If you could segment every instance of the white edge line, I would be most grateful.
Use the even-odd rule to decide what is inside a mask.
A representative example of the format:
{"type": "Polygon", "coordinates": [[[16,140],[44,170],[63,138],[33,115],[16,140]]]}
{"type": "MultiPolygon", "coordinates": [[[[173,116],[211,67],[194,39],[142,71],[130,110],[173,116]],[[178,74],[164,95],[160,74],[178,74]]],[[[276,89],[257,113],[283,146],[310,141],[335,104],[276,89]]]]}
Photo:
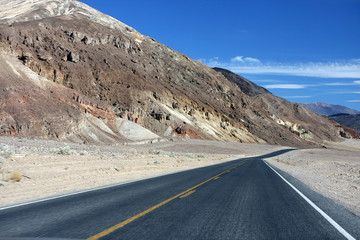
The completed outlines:
{"type": "Polygon", "coordinates": [[[352,236],[344,229],[337,223],[328,215],[315,204],[301,192],[289,182],[281,175],[274,169],[264,160],[263,160],[266,165],[271,169],[294,190],[303,198],[317,211],[334,227],[346,238],[350,240],[357,240],[352,236]]]}
{"type": "Polygon", "coordinates": [[[114,187],[120,186],[125,184],[132,183],[144,180],[149,180],[155,178],[178,173],[201,168],[208,167],[233,161],[240,159],[241,158],[235,158],[220,163],[210,164],[212,165],[207,165],[189,169],[181,170],[169,173],[162,174],[145,178],[138,179],[107,185],[93,188],[89,189],[72,192],[70,193],[57,195],[38,199],[17,204],[0,207],[0,211],[18,207],[47,201],[65,197],[72,196],[80,194],[104,189],[114,187]]]}

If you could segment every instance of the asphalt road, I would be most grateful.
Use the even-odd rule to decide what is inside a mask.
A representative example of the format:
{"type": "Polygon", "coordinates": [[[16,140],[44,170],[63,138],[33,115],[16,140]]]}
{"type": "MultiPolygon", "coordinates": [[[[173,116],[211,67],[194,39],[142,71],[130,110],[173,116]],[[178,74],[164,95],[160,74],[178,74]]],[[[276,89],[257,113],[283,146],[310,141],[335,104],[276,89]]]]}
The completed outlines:
{"type": "MultiPolygon", "coordinates": [[[[0,239],[42,238],[47,239],[148,239],[239,239],[346,239],[344,236],[270,168],[261,159],[284,153],[285,150],[258,157],[240,159],[235,161],[135,182],[22,206],[0,210],[0,239]]],[[[279,171],[283,176],[325,212],[346,231],[355,238],[360,238],[360,218],[328,199],[308,189],[305,185],[288,175],[279,171]]]]}

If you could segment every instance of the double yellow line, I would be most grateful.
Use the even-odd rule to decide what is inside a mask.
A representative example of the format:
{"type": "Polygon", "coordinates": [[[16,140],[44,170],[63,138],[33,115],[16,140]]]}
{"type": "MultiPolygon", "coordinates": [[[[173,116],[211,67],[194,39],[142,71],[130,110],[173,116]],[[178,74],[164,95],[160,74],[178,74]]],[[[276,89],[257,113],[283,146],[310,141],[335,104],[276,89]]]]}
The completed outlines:
{"type": "Polygon", "coordinates": [[[243,162],[218,174],[201,183],[186,190],[156,205],[124,221],[105,230],[95,235],[88,238],[87,240],[96,240],[104,236],[109,234],[114,231],[141,217],[150,212],[164,205],[177,198],[181,196],[185,197],[185,195],[187,196],[195,192],[194,190],[199,187],[210,181],[214,179],[217,179],[222,175],[229,172],[234,169],[246,163],[246,161],[243,162]]]}

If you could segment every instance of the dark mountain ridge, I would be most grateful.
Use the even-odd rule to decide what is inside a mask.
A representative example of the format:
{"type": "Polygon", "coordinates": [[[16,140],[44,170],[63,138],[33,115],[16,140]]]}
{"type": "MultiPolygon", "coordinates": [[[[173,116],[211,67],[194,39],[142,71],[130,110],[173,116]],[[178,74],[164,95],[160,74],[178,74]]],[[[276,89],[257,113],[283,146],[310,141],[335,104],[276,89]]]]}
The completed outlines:
{"type": "Polygon", "coordinates": [[[315,103],[303,103],[302,105],[306,106],[307,107],[317,113],[324,116],[328,116],[336,114],[341,114],[345,113],[350,114],[360,114],[360,112],[356,110],[348,108],[344,106],[340,105],[335,105],[329,104],[322,102],[317,102],[315,103]]]}
{"type": "Polygon", "coordinates": [[[228,70],[220,68],[215,67],[214,70],[220,73],[226,78],[230,81],[236,84],[241,90],[243,92],[247,95],[253,97],[263,94],[267,93],[271,93],[268,90],[264,88],[259,86],[247,79],[228,70]]]}
{"type": "Polygon", "coordinates": [[[336,122],[353,129],[359,134],[360,134],[360,114],[335,114],[337,115],[332,115],[328,117],[330,119],[336,122]]]}

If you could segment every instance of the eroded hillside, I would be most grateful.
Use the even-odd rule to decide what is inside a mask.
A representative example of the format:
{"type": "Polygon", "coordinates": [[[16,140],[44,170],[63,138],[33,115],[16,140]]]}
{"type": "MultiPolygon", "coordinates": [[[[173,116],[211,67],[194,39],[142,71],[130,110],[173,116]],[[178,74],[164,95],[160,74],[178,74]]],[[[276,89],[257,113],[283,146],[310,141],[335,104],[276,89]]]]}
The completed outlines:
{"type": "MultiPolygon", "coordinates": [[[[80,99],[85,98],[90,102],[101,102],[109,115],[95,114],[90,115],[105,122],[109,119],[125,119],[144,127],[161,137],[183,137],[259,143],[264,143],[300,146],[311,144],[320,144],[321,140],[337,140],[341,130],[325,119],[298,105],[291,104],[272,95],[266,91],[257,96],[243,92],[239,84],[230,81],[221,74],[210,68],[179,53],[149,37],[144,36],[127,26],[77,1],[61,1],[37,0],[34,8],[27,8],[18,0],[13,8],[26,9],[15,17],[7,18],[4,12],[0,16],[3,20],[0,26],[0,48],[5,62],[8,56],[50,82],[65,87],[52,90],[48,88],[43,90],[43,94],[52,94],[71,97],[77,95],[78,105],[83,103],[80,99]],[[60,8],[64,11],[50,10],[60,8]]],[[[33,94],[34,101],[24,107],[26,114],[19,114],[15,111],[11,112],[13,101],[9,101],[10,95],[2,96],[1,114],[6,117],[1,120],[1,134],[12,135],[29,135],[43,137],[59,138],[52,126],[46,131],[38,131],[46,126],[47,112],[58,111],[56,98],[51,106],[41,94],[33,94]],[[32,131],[24,130],[26,123],[32,131]],[[40,108],[43,115],[35,114],[40,108]],[[33,117],[25,120],[30,113],[33,117]]],[[[76,114],[67,114],[68,110],[49,115],[59,118],[66,117],[61,120],[67,130],[63,137],[71,140],[71,130],[73,125],[80,121],[80,116],[89,112],[83,108],[79,108],[76,114]]],[[[13,78],[27,79],[26,76],[16,74],[9,65],[4,64],[3,70],[12,73],[1,77],[2,82],[6,79],[7,88],[16,89],[20,86],[13,78]]],[[[22,98],[20,94],[12,98],[16,100],[22,98]]],[[[8,0],[0,3],[9,7],[8,0]]]]}

